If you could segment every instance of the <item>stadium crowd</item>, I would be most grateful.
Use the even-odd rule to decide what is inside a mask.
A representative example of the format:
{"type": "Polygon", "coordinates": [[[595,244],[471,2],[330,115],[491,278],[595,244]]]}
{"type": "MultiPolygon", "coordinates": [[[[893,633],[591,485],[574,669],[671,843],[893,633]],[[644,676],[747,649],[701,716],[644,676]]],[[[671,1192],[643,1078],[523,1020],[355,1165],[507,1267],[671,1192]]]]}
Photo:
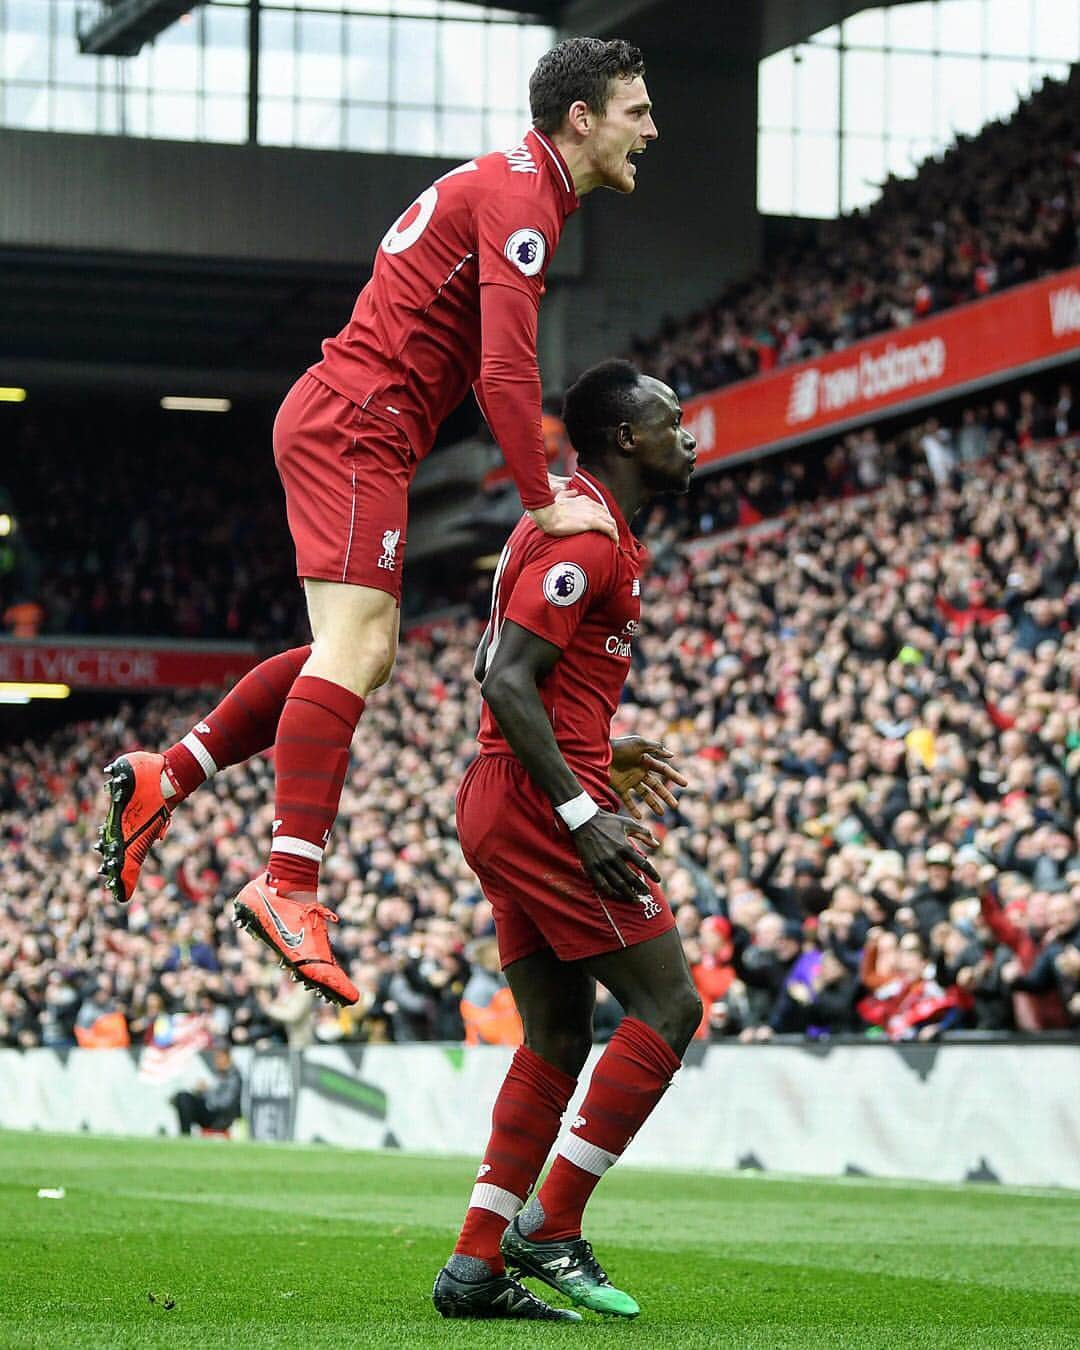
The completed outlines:
{"type": "MultiPolygon", "coordinates": [[[[644,528],[654,557],[630,684],[615,732],[663,739],[692,780],[663,826],[659,864],[704,1004],[701,1037],[866,1033],[899,1040],[964,1029],[1050,1031],[1080,1024],[1080,601],[1075,524],[1080,517],[1080,442],[1035,439],[1076,430],[1067,387],[1044,405],[1030,394],[969,409],[951,429],[932,420],[890,441],[856,432],[818,459],[791,457],[702,482],[688,501],[659,503],[644,528]]],[[[100,767],[120,749],[170,744],[195,721],[205,699],[154,702],[0,751],[0,1045],[126,1044],[161,1036],[162,1019],[188,1013],[231,1042],[514,1038],[518,1026],[498,967],[489,908],[463,861],[454,833],[454,790],[473,752],[479,695],[470,672],[484,602],[404,642],[394,680],[369,702],[324,871],[326,900],[343,919],[333,935],[363,996],[356,1009],[332,1010],[280,979],[264,951],[232,928],[224,902],[258,870],[272,821],[272,764],[260,757],[215,777],[180,808],[128,908],[115,907],[98,884],[92,844],[103,807],[100,767]]],[[[598,1008],[597,1035],[610,1035],[620,1013],[607,999],[598,1008]]]]}
{"type": "Polygon", "coordinates": [[[962,138],[942,156],[926,160],[912,180],[889,179],[879,199],[867,211],[809,229],[798,242],[770,256],[757,274],[732,284],[698,313],[634,344],[631,358],[686,397],[837,348],[968,301],[1073,265],[1080,259],[1077,219],[1080,209],[1080,69],[1074,66],[1067,82],[1048,80],[1007,121],[988,124],[976,137],[962,138]]]}
{"type": "MultiPolygon", "coordinates": [[[[255,640],[270,645],[303,636],[304,617],[279,492],[267,458],[269,427],[260,418],[237,412],[192,436],[189,423],[133,405],[37,411],[29,404],[13,412],[0,434],[11,447],[0,492],[0,510],[16,510],[21,529],[23,566],[8,572],[0,548],[0,620],[9,631],[255,640]],[[82,444],[87,418],[110,429],[91,454],[71,456],[61,477],[54,474],[50,444],[82,444]],[[170,492],[159,491],[160,473],[167,469],[170,492]]],[[[671,383],[683,398],[853,341],[1075,263],[1079,259],[1077,225],[1080,166],[1080,67],[1064,83],[1048,80],[1008,121],[989,125],[939,158],[927,160],[913,180],[889,180],[879,201],[866,212],[816,227],[799,245],[770,256],[758,275],[733,285],[697,315],[633,346],[637,364],[671,383]]],[[[818,454],[788,457],[778,477],[758,468],[723,478],[708,511],[719,524],[743,495],[753,509],[771,512],[789,500],[834,490],[855,456],[861,486],[872,487],[886,468],[872,439],[862,438],[821,465],[818,454]]],[[[991,425],[1011,425],[1009,409],[994,410],[991,425]]],[[[975,428],[959,438],[979,441],[975,428]]]]}

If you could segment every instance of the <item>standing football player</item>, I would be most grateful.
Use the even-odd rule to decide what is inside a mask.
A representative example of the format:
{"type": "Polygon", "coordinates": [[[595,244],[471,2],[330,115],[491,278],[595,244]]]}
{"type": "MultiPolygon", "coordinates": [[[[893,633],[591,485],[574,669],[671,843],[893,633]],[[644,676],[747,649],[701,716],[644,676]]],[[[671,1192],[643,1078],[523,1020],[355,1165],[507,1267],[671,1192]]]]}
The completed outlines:
{"type": "Polygon", "coordinates": [[[505,1269],[540,1279],[585,1308],[631,1318],[640,1310],[630,1295],[612,1286],[581,1233],[583,1209],[600,1178],[616,1162],[665,1092],[701,1019],[702,1008],[657,871],[632,841],[656,848],[651,832],[618,807],[635,786],[654,810],[672,801],[669,782],[683,782],[660,748],[635,737],[612,744],[609,730],[629,668],[641,610],[642,549],[627,524],[641,507],[662,492],[686,492],[695,462],[695,439],[681,424],[681,408],[672,389],[619,360],[587,371],[566,395],[564,420],[580,466],[571,484],[607,510],[618,529],[615,540],[595,533],[554,540],[524,516],[512,533],[495,574],[490,620],[476,660],[484,697],[477,756],[463,778],[456,804],[462,849],[493,909],[501,961],[524,1025],[525,1044],[517,1050],[494,1106],[491,1133],[455,1251],[436,1280],[432,1299],[443,1316],[566,1319],[574,1314],[551,1308],[522,1287],[505,1269]],[[601,981],[627,1013],[595,1067],[584,1100],[540,1190],[528,1201],[591,1047],[595,981],[601,981]]]}
{"type": "Polygon", "coordinates": [[[657,136],[639,50],[624,42],[574,37],[542,56],[529,82],[533,126],[519,146],[462,164],[429,186],[387,231],[348,325],[323,345],[323,358],[296,382],[276,415],[274,447],[314,642],[263,661],[164,755],[140,751],[123,755],[106,769],[111,801],[99,844],[106,884],[120,903],[130,899],[150,847],[162,836],[177,805],[216,772],[273,746],[276,772],[275,820],[267,871],[242,889],[235,902],[236,921],[271,948],[301,981],[331,1001],[351,1005],[359,994],[331,951],[326,924],[337,917],[316,899],[320,865],[337,814],[352,737],[369,695],[389,678],[396,654],[409,486],[441,423],[472,387],[515,479],[523,505],[540,533],[555,539],[589,531],[614,535],[610,516],[589,492],[552,490],[546,469],[536,348],[537,316],[546,271],[567,219],[585,194],[600,186],[630,194],[637,174],[632,158],[657,136]]]}

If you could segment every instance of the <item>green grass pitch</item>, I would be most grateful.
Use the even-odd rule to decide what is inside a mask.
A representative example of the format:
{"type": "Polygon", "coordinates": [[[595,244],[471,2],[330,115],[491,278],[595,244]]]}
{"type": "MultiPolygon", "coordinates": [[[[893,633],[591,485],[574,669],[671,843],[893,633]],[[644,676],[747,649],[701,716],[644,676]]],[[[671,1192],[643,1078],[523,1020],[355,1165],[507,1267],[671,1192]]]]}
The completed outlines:
{"type": "Polygon", "coordinates": [[[634,1323],[590,1315],[577,1327],[442,1321],[428,1302],[433,1277],[450,1249],[473,1178],[473,1162],[210,1140],[132,1140],[0,1133],[0,1346],[6,1347],[305,1347],[409,1350],[413,1347],[701,1347],[890,1350],[1080,1346],[1080,1196],[976,1186],[932,1186],[615,1170],[603,1181],[589,1210],[587,1232],[614,1281],[637,1296],[644,1311],[634,1323]],[[39,1199],[38,1188],[63,1186],[65,1199],[39,1199]]]}

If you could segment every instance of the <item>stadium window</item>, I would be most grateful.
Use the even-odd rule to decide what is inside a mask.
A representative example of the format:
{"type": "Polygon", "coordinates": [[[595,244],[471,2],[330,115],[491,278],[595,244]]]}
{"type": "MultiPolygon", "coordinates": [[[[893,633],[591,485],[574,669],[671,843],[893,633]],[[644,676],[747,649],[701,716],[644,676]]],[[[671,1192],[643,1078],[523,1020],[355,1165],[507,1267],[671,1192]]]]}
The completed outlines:
{"type": "Polygon", "coordinates": [[[385,152],[388,144],[388,107],[384,104],[369,105],[363,104],[349,104],[346,111],[345,140],[344,148],[358,151],[385,152]]]}
{"type": "Polygon", "coordinates": [[[886,12],[886,32],[885,47],[895,53],[915,51],[924,52],[932,48],[934,40],[934,4],[921,0],[921,3],[906,3],[891,6],[886,12]]]}
{"type": "Polygon", "coordinates": [[[971,136],[977,133],[984,122],[982,92],[982,62],[967,56],[943,56],[937,61],[938,95],[936,102],[934,136],[939,145],[948,144],[959,135],[971,136]]]}
{"type": "Polygon", "coordinates": [[[390,93],[389,81],[390,19],[384,16],[350,15],[345,17],[345,96],[365,105],[382,105],[384,130],[378,144],[370,147],[382,150],[386,147],[385,115],[390,93]]]}
{"type": "Polygon", "coordinates": [[[800,132],[831,132],[835,137],[839,124],[839,54],[835,48],[813,45],[808,45],[801,50],[801,57],[796,70],[796,105],[795,110],[796,124],[800,132]]]}
{"type": "Polygon", "coordinates": [[[843,40],[848,46],[883,50],[886,45],[885,10],[881,8],[863,10],[846,20],[843,26],[843,40]]]}
{"type": "Polygon", "coordinates": [[[884,51],[868,50],[851,50],[844,53],[843,63],[844,117],[847,127],[856,129],[859,135],[884,136],[886,124],[886,56],[884,51]]]}
{"type": "Polygon", "coordinates": [[[343,138],[342,119],[342,107],[340,101],[330,100],[304,99],[296,106],[295,143],[313,148],[335,149],[340,146],[343,138]]]}
{"type": "Polygon", "coordinates": [[[885,161],[885,139],[879,136],[848,135],[844,137],[842,146],[843,211],[853,211],[871,204],[878,196],[886,176],[885,161]]]}
{"type": "Polygon", "coordinates": [[[824,218],[872,205],[888,175],[911,177],[928,157],[942,153],[960,135],[974,135],[989,121],[1008,117],[1048,77],[1065,78],[1069,63],[1080,59],[1080,7],[1071,0],[918,0],[914,3],[868,8],[790,48],[767,56],[758,67],[758,210],[764,213],[824,218]]]}
{"type": "Polygon", "coordinates": [[[1032,55],[1037,58],[1059,60],[1070,52],[1075,54],[1080,48],[1080,6],[1065,0],[1035,0],[1032,18],[1032,55]]]}
{"type": "Polygon", "coordinates": [[[936,44],[939,51],[960,56],[979,56],[983,50],[983,0],[950,0],[949,4],[937,5],[937,21],[936,44]]]}
{"type": "Polygon", "coordinates": [[[1029,0],[986,0],[984,53],[989,56],[1028,57],[1031,53],[1031,21],[1029,0]]]}
{"type": "Polygon", "coordinates": [[[836,137],[825,133],[801,132],[794,139],[795,168],[793,195],[804,207],[807,215],[827,217],[836,214],[839,168],[836,153],[836,137]]]}
{"type": "MultiPolygon", "coordinates": [[[[336,14],[310,13],[298,15],[297,34],[299,42],[295,65],[295,92],[302,106],[309,101],[319,105],[328,100],[341,100],[344,95],[344,35],[341,15],[336,14]]],[[[311,125],[322,125],[321,118],[311,125]]],[[[335,135],[340,140],[340,128],[335,135]]]]}
{"type": "Polygon", "coordinates": [[[759,133],[758,154],[759,178],[759,191],[758,198],[759,210],[770,214],[783,215],[795,214],[794,193],[794,150],[795,138],[792,132],[765,130],[759,133]]]}
{"type": "Polygon", "coordinates": [[[420,110],[409,109],[398,106],[392,111],[392,142],[390,148],[396,154],[433,155],[437,154],[437,125],[431,109],[420,110]]]}
{"type": "Polygon", "coordinates": [[[931,133],[934,126],[934,108],[935,62],[932,56],[902,52],[891,52],[885,63],[886,89],[886,132],[889,137],[904,140],[931,133]]]}
{"type": "Polygon", "coordinates": [[[419,105],[433,110],[436,106],[436,24],[430,21],[401,19],[394,26],[393,101],[399,105],[419,105]]]}
{"type": "MultiPolygon", "coordinates": [[[[257,129],[262,143],[376,152],[468,156],[515,143],[528,125],[527,81],[536,60],[555,40],[552,28],[525,21],[518,12],[444,0],[261,0],[257,129]]],[[[0,127],[238,142],[248,139],[249,0],[205,0],[132,58],[86,56],[77,49],[76,16],[91,0],[0,0],[0,127]]]]}

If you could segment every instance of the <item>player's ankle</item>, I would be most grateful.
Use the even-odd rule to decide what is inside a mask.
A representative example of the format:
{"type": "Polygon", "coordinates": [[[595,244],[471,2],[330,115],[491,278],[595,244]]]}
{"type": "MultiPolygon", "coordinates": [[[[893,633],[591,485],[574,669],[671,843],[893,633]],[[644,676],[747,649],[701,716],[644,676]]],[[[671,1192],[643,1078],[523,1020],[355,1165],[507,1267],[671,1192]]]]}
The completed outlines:
{"type": "Polygon", "coordinates": [[[317,865],[305,866],[303,861],[295,859],[290,855],[279,855],[272,852],[267,869],[267,883],[281,896],[287,898],[300,893],[317,894],[319,879],[319,870],[317,865]]]}
{"type": "Polygon", "coordinates": [[[454,1278],[467,1282],[475,1282],[505,1275],[505,1265],[500,1252],[496,1251],[481,1256],[455,1251],[446,1263],[446,1269],[454,1278]]]}
{"type": "Polygon", "coordinates": [[[282,877],[274,872],[268,871],[266,875],[267,884],[272,888],[279,897],[287,899],[294,899],[306,896],[317,896],[318,878],[313,881],[297,881],[282,877]]]}

